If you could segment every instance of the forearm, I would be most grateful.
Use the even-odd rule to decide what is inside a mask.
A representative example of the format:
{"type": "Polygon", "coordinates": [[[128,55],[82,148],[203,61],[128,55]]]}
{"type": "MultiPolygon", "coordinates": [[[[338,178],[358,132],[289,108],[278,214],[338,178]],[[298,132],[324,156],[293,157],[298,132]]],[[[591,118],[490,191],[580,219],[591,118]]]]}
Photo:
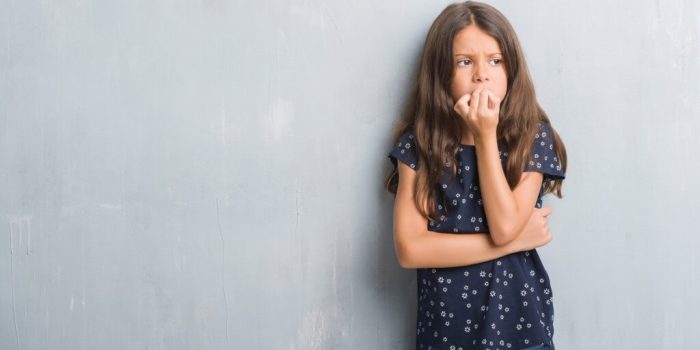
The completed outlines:
{"type": "Polygon", "coordinates": [[[400,256],[401,266],[405,268],[425,268],[430,267],[439,268],[471,265],[495,259],[515,252],[511,245],[495,245],[488,233],[476,233],[460,234],[438,233],[430,231],[426,232],[412,239],[400,256]]]}
{"type": "Polygon", "coordinates": [[[491,235],[495,243],[508,242],[513,239],[525,224],[528,216],[520,212],[514,195],[506,179],[500,157],[495,134],[475,139],[477,162],[481,195],[491,235]]]}

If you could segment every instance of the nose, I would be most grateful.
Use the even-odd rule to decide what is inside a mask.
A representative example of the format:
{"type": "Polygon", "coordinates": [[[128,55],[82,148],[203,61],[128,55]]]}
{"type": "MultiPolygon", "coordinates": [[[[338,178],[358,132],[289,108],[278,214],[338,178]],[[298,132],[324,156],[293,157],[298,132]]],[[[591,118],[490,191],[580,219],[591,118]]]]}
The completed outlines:
{"type": "Polygon", "coordinates": [[[478,64],[474,64],[473,78],[473,82],[477,83],[480,82],[485,82],[490,80],[490,79],[487,72],[487,67],[482,63],[478,64]]]}

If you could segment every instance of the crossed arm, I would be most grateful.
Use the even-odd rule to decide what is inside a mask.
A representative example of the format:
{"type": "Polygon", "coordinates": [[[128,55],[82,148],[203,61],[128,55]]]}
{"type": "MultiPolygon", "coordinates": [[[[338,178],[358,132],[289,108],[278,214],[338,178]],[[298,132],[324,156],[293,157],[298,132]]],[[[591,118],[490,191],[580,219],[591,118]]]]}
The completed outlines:
{"type": "MultiPolygon", "coordinates": [[[[538,173],[524,173],[520,183],[512,193],[509,188],[502,170],[500,168],[500,179],[487,171],[495,172],[486,161],[484,167],[487,172],[482,172],[482,164],[478,163],[483,198],[491,233],[456,234],[438,233],[427,230],[427,220],[419,212],[413,200],[416,175],[415,171],[402,162],[398,162],[399,181],[394,206],[394,242],[399,264],[404,268],[439,267],[450,267],[470,265],[498,258],[519,251],[519,249],[514,240],[526,224],[532,212],[542,179],[542,175],[538,173]],[[507,212],[489,215],[489,208],[485,197],[486,191],[495,192],[498,196],[488,196],[493,206],[505,208],[507,212]],[[505,223],[493,224],[497,220],[503,220],[515,212],[515,217],[510,219],[505,223]],[[498,186],[504,186],[508,193],[498,186]],[[486,177],[496,177],[486,181],[486,177]],[[496,227],[496,235],[492,232],[496,227]],[[506,204],[499,203],[499,199],[506,204]],[[523,209],[518,211],[518,206],[523,209]]],[[[496,150],[495,159],[500,167],[500,161],[496,150]]]]}
{"type": "Polygon", "coordinates": [[[482,197],[491,236],[496,245],[505,245],[512,241],[524,227],[533,210],[543,182],[543,174],[538,172],[523,172],[520,181],[512,191],[509,186],[500,159],[495,132],[482,138],[475,138],[477,164],[482,197]]]}

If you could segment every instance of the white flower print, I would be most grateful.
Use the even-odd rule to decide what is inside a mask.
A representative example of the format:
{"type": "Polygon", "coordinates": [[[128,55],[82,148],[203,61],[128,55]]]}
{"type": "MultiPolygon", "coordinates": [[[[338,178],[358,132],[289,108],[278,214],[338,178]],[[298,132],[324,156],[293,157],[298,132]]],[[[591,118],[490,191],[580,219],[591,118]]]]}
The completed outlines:
{"type": "MultiPolygon", "coordinates": [[[[449,272],[440,268],[432,269],[419,269],[418,292],[417,349],[448,349],[452,350],[481,348],[517,350],[519,345],[525,347],[522,340],[527,338],[532,345],[549,331],[547,327],[552,321],[549,279],[544,278],[544,271],[538,259],[522,258],[533,255],[521,251],[522,255],[490,261],[479,267],[465,267],[460,271],[449,272]],[[507,333],[520,333],[518,343],[508,343],[507,333]],[[448,336],[447,331],[454,326],[463,328],[465,332],[448,336]],[[468,346],[459,343],[469,338],[468,346]],[[448,290],[454,280],[456,289],[448,290]],[[488,333],[478,334],[482,327],[488,333]],[[539,328],[534,320],[538,320],[543,327],[539,328]],[[516,324],[520,325],[520,330],[515,332],[516,324]],[[522,322],[516,320],[524,315],[522,322]],[[477,345],[483,341],[485,346],[477,345]],[[450,302],[441,303],[441,299],[450,302]]],[[[489,231],[488,219],[484,214],[483,203],[476,173],[471,173],[472,149],[463,148],[464,153],[460,153],[454,161],[443,163],[450,166],[457,165],[458,179],[439,181],[437,191],[444,191],[446,202],[434,204],[439,207],[437,217],[429,221],[429,229],[455,233],[464,232],[489,231]]],[[[554,167],[560,164],[554,153],[549,150],[551,133],[543,138],[541,129],[533,151],[527,160],[529,171],[537,170],[538,162],[541,171],[554,176],[554,167]]],[[[396,155],[402,150],[407,150],[401,160],[411,160],[418,147],[412,143],[407,149],[405,140],[399,149],[392,151],[396,155]]],[[[502,162],[507,160],[507,152],[499,152],[502,162]]],[[[542,207],[542,200],[540,196],[534,206],[542,207]]],[[[540,190],[548,184],[543,183],[540,190]]]]}

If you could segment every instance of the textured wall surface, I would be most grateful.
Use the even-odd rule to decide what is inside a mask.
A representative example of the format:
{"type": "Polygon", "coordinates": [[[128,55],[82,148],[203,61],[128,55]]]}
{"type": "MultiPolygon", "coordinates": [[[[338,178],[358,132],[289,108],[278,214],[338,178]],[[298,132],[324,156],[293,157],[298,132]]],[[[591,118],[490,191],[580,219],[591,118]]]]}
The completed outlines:
{"type": "MultiPolygon", "coordinates": [[[[410,349],[414,342],[416,272],[398,267],[392,243],[392,196],[382,190],[383,177],[389,169],[390,132],[403,102],[428,27],[447,1],[138,1],[46,1],[0,0],[0,212],[5,223],[0,228],[0,349],[410,349]]],[[[539,251],[551,278],[555,297],[555,342],[560,349],[696,349],[700,339],[699,264],[697,256],[700,158],[700,6],[696,0],[588,1],[502,1],[491,2],[511,20],[523,45],[541,103],[569,148],[569,169],[562,201],[548,196],[554,240],[539,251]]]]}

